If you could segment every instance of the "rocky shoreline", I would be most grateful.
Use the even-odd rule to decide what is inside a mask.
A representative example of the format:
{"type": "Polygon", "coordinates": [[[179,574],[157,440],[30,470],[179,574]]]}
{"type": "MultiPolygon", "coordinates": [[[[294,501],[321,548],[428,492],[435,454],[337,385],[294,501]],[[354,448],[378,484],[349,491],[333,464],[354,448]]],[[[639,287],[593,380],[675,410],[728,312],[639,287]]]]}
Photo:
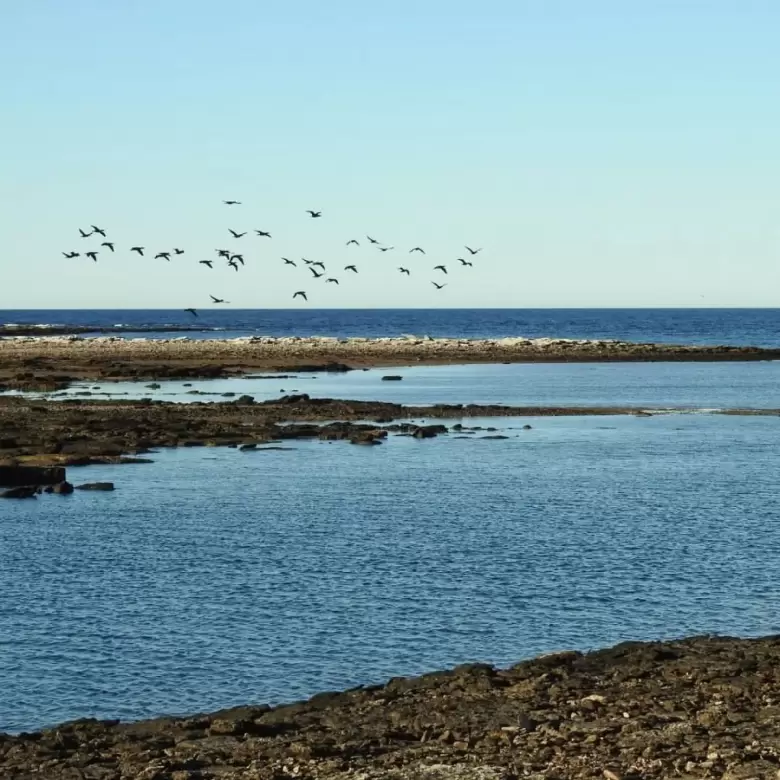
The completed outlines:
{"type": "Polygon", "coordinates": [[[696,637],[672,642],[628,643],[591,653],[563,652],[526,661],[505,670],[475,663],[415,678],[395,678],[383,685],[361,687],[341,693],[321,693],[307,701],[275,707],[244,706],[218,712],[129,723],[83,719],[25,735],[0,735],[0,776],[15,780],[272,780],[299,778],[422,780],[571,780],[638,780],[642,778],[716,778],[738,780],[777,778],[780,771],[780,636],[755,639],[696,637]]]}
{"type": "Polygon", "coordinates": [[[547,362],[747,361],[780,359],[780,350],[746,346],[706,346],[639,343],[605,340],[541,339],[510,338],[500,339],[368,338],[276,338],[250,337],[234,339],[128,339],[110,336],[90,338],[75,336],[18,337],[0,337],[0,386],[10,389],[50,390],[65,387],[79,378],[93,381],[174,378],[211,378],[243,375],[254,370],[285,371],[323,370],[342,371],[365,367],[451,364],[547,362]]]}

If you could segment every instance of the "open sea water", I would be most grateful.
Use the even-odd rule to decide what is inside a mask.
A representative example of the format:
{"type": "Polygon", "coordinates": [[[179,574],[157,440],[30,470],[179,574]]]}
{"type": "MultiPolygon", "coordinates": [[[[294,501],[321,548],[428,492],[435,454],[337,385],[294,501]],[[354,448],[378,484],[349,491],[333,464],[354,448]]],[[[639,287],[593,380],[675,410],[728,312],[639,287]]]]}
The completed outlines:
{"type": "MultiPolygon", "coordinates": [[[[780,501],[776,487],[780,464],[780,417],[691,413],[640,417],[508,418],[462,420],[467,425],[494,426],[507,440],[449,435],[425,441],[393,436],[381,447],[363,448],[340,442],[291,442],[284,451],[250,452],[212,448],[159,451],[152,465],[94,466],[68,470],[71,481],[114,480],[117,491],[0,502],[0,731],[27,730],[82,716],[134,718],[209,710],[242,703],[278,702],[477,660],[506,665],[548,650],[597,648],[627,639],[669,638],[704,632],[748,636],[780,632],[780,501]]],[[[440,402],[717,407],[779,407],[777,362],[757,363],[427,367],[401,369],[401,383],[383,383],[380,371],[276,379],[193,382],[203,392],[249,392],[261,400],[285,391],[420,404],[440,402]]],[[[724,331],[698,332],[698,340],[769,343],[773,314],[740,321],[756,338],[725,339],[724,331]]],[[[159,390],[103,383],[103,389],[178,401],[192,400],[182,383],[163,383],[159,390]]],[[[671,340],[648,334],[636,340],[671,340]]],[[[227,400],[216,394],[194,400],[227,400]]]]}

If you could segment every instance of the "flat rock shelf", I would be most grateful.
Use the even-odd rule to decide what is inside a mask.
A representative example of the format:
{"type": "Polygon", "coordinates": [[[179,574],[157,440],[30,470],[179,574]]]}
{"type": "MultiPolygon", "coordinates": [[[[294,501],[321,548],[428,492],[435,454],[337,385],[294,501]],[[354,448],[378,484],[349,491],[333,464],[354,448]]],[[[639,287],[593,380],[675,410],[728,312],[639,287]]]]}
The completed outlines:
{"type": "Polygon", "coordinates": [[[394,778],[398,780],[481,780],[597,778],[603,780],[650,778],[775,778],[780,768],[780,638],[744,639],[697,637],[665,643],[627,643],[591,653],[565,652],[544,656],[502,670],[476,663],[411,679],[395,678],[385,684],[314,696],[310,700],[277,707],[247,706],[211,713],[127,723],[82,719],[30,734],[0,736],[0,775],[17,780],[91,778],[126,780],[280,780],[284,778],[394,778]]]}

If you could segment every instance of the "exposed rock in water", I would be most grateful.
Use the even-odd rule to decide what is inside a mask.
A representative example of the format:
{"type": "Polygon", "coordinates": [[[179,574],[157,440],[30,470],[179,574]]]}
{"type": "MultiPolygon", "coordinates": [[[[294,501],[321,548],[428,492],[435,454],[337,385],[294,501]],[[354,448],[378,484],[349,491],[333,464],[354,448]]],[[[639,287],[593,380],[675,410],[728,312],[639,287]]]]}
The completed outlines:
{"type": "Polygon", "coordinates": [[[0,492],[0,498],[9,499],[14,499],[35,498],[39,490],[39,485],[27,485],[25,486],[18,486],[0,492]]]}
{"type": "Polygon", "coordinates": [[[114,482],[95,482],[93,483],[86,483],[81,485],[77,485],[74,489],[88,491],[114,491],[114,482]]]}
{"type": "Polygon", "coordinates": [[[412,435],[415,438],[421,439],[428,438],[432,438],[449,431],[445,425],[425,425],[423,426],[419,426],[413,430],[412,435]]]}
{"type": "Polygon", "coordinates": [[[49,493],[65,495],[72,494],[74,491],[74,487],[69,481],[64,481],[54,485],[50,485],[45,488],[44,492],[49,493]]]}
{"type": "Polygon", "coordinates": [[[386,375],[382,377],[382,381],[401,381],[404,377],[400,375],[386,375]]]}
{"type": "Polygon", "coordinates": [[[501,780],[524,778],[570,780],[666,780],[673,778],[775,779],[780,768],[780,637],[748,640],[699,637],[674,642],[628,643],[592,653],[562,652],[536,658],[506,669],[473,663],[415,678],[393,678],[385,684],[314,696],[310,700],[271,708],[264,705],[235,707],[213,713],[129,723],[82,719],[34,733],[0,737],[0,776],[22,780],[141,778],[148,780],[267,780],[298,777],[307,780],[501,780]]]}
{"type": "Polygon", "coordinates": [[[65,481],[66,472],[64,467],[39,467],[19,465],[2,465],[0,469],[0,487],[11,487],[31,485],[50,485],[65,481]]]}

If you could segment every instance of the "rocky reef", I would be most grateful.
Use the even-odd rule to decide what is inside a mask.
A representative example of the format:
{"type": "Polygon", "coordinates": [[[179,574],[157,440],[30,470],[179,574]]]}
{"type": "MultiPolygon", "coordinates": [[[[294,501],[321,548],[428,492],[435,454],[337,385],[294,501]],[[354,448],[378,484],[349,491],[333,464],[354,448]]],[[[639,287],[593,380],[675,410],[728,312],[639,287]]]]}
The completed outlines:
{"type": "Polygon", "coordinates": [[[507,669],[478,664],[339,693],[322,693],[307,701],[281,706],[243,706],[218,712],[129,723],[83,719],[29,734],[0,737],[0,776],[20,780],[284,780],[295,778],[422,780],[574,780],[639,780],[645,778],[718,778],[740,780],[777,778],[780,771],[780,638],[741,639],[698,637],[673,642],[627,643],[593,653],[563,652],[527,661],[507,669]]]}

